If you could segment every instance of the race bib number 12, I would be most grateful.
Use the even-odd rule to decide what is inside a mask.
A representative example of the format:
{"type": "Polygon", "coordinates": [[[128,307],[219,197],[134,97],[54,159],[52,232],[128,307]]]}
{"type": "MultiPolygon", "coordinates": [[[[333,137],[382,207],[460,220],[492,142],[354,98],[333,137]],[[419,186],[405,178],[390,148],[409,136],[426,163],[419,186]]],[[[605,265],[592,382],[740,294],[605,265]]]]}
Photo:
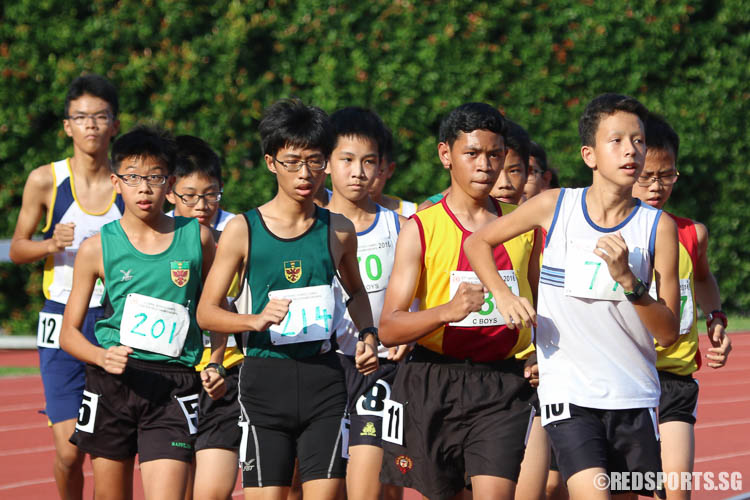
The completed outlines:
{"type": "Polygon", "coordinates": [[[39,317],[37,337],[37,346],[41,347],[59,349],[59,337],[61,329],[63,315],[43,312],[39,312],[39,317]]]}

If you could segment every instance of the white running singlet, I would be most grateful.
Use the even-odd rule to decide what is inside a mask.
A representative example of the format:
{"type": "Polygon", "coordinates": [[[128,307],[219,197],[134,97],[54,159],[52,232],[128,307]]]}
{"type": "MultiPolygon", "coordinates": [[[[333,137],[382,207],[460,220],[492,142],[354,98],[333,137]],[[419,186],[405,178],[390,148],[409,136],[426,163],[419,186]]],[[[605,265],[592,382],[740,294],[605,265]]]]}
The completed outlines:
{"type": "Polygon", "coordinates": [[[651,279],[657,225],[662,212],[638,201],[632,212],[623,222],[612,228],[600,228],[590,218],[586,207],[586,189],[561,189],[552,223],[546,239],[538,292],[537,345],[540,376],[539,397],[542,407],[570,403],[584,407],[609,410],[654,407],[659,406],[660,386],[655,364],[656,358],[653,338],[643,324],[631,303],[626,300],[621,287],[611,278],[606,263],[592,252],[599,237],[619,232],[628,245],[630,266],[636,276],[648,286],[651,279]]]}

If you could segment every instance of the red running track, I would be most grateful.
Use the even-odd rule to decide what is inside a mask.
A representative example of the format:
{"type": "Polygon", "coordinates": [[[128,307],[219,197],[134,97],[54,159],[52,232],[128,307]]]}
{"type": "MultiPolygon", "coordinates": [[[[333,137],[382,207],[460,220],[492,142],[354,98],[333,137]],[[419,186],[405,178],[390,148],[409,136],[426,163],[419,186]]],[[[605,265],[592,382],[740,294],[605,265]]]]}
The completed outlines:
{"type": "MultiPolygon", "coordinates": [[[[744,476],[740,491],[694,491],[692,498],[696,500],[715,500],[735,497],[745,492],[750,499],[750,391],[746,390],[750,382],[750,333],[732,335],[733,349],[728,366],[719,370],[703,367],[696,376],[700,384],[698,419],[695,429],[696,437],[695,472],[713,473],[718,482],[720,472],[739,472],[744,476]]],[[[56,490],[52,473],[54,451],[51,432],[48,428],[45,415],[38,413],[45,406],[40,376],[3,377],[0,387],[0,498],[47,499],[56,497],[56,490]]],[[[38,359],[35,351],[14,351],[0,350],[0,366],[38,366],[38,359]]],[[[85,498],[92,498],[91,466],[88,459],[85,465],[86,477],[85,498]]],[[[135,499],[143,499],[140,477],[136,469],[135,499]]],[[[706,336],[701,336],[701,350],[704,354],[708,347],[706,336]]],[[[405,500],[415,500],[420,496],[409,491],[405,500]]],[[[238,486],[234,498],[241,498],[241,491],[238,486]]]]}

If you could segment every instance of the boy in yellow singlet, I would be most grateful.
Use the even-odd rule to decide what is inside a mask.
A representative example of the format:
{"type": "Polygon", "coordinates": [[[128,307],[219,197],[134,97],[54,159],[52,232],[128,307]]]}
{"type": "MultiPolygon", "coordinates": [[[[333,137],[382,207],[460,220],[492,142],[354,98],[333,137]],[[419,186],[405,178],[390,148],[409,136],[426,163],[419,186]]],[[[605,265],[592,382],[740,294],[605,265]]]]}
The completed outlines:
{"type": "MultiPolygon", "coordinates": [[[[731,348],[731,341],[726,334],[727,318],[721,310],[721,302],[718,285],[710,270],[707,253],[708,245],[708,233],[706,227],[698,222],[670,214],[677,224],[680,248],[679,269],[681,303],[680,336],[677,342],[668,348],[657,347],[657,366],[661,388],[659,411],[659,425],[663,471],[677,473],[692,472],[695,448],[694,432],[699,388],[692,374],[700,368],[702,362],[698,345],[697,304],[707,318],[708,335],[712,346],[706,356],[708,366],[715,369],[724,366],[731,348]]],[[[679,177],[676,163],[679,149],[679,137],[663,117],[650,113],[646,122],[646,137],[647,151],[644,168],[633,187],[633,196],[653,207],[661,209],[666,204],[679,177]]],[[[690,490],[669,490],[667,482],[667,499],[686,499],[690,497],[690,490]]]]}

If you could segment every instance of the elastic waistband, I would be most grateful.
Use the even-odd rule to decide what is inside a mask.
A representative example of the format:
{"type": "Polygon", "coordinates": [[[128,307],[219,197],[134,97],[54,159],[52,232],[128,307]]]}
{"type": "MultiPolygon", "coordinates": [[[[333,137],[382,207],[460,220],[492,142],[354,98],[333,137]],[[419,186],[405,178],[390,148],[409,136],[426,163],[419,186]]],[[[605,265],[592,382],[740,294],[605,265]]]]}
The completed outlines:
{"type": "Polygon", "coordinates": [[[658,375],[661,380],[675,380],[688,382],[692,382],[694,379],[692,374],[686,375],[680,375],[669,372],[668,371],[658,370],[658,375]]]}
{"type": "Polygon", "coordinates": [[[169,363],[154,361],[143,360],[130,357],[128,360],[126,369],[131,369],[144,371],[157,372],[186,373],[196,374],[194,367],[189,367],[180,363],[169,363]]]}
{"type": "Polygon", "coordinates": [[[462,360],[434,352],[420,345],[416,345],[408,357],[407,362],[422,362],[438,364],[454,368],[460,368],[470,370],[495,371],[510,372],[516,373],[522,371],[523,361],[517,359],[513,357],[503,360],[488,362],[476,362],[469,359],[462,360]]]}
{"type": "Polygon", "coordinates": [[[301,358],[278,357],[268,356],[270,357],[247,356],[244,357],[243,364],[258,364],[260,363],[269,365],[274,364],[278,365],[303,364],[315,365],[316,364],[329,364],[333,361],[338,362],[337,352],[333,350],[330,350],[323,353],[301,358]]]}
{"type": "MultiPolygon", "coordinates": [[[[66,304],[46,299],[40,312],[44,312],[52,314],[63,314],[66,306],[66,304]]],[[[88,311],[96,313],[99,312],[104,312],[104,306],[99,306],[97,307],[89,307],[88,311]]]]}

